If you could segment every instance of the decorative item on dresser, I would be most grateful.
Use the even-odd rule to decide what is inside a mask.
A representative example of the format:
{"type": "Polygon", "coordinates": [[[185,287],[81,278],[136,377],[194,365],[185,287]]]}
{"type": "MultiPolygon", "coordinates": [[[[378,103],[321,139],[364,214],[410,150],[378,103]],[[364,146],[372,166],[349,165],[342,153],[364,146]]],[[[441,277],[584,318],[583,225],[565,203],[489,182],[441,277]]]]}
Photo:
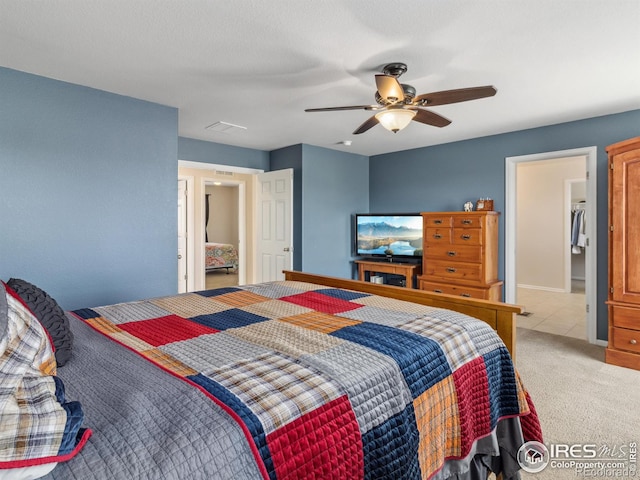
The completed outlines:
{"type": "Polygon", "coordinates": [[[473,212],[423,212],[424,228],[423,268],[419,281],[419,288],[423,290],[501,302],[503,282],[498,280],[498,223],[499,213],[492,211],[475,211],[473,212]]]}
{"type": "Polygon", "coordinates": [[[604,359],[608,363],[640,370],[640,225],[637,214],[640,208],[640,136],[607,147],[610,168],[608,181],[609,233],[608,272],[609,276],[608,311],[609,322],[608,345],[604,359]]]}

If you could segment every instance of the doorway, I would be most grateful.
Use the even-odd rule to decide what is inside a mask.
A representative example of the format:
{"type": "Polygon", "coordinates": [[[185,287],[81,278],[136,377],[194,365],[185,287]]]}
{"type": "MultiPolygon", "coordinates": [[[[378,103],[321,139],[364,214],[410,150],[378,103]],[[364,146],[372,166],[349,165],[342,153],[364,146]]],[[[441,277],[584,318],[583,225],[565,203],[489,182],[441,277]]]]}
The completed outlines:
{"type": "Polygon", "coordinates": [[[205,263],[205,185],[220,181],[222,186],[237,186],[238,270],[238,284],[243,285],[263,277],[267,258],[276,258],[275,268],[268,271],[278,272],[285,268],[291,268],[286,259],[291,259],[292,253],[291,242],[293,227],[292,207],[293,203],[293,169],[265,173],[263,170],[198,162],[178,160],[179,177],[190,178],[191,184],[187,190],[187,196],[189,208],[189,241],[187,268],[192,273],[188,291],[204,290],[206,286],[205,263]],[[275,253],[269,250],[267,243],[276,249],[275,253]],[[267,242],[270,238],[275,241],[267,242]]]}
{"type": "Polygon", "coordinates": [[[234,187],[237,197],[238,278],[236,283],[240,285],[252,280],[251,273],[253,266],[253,212],[251,199],[254,195],[252,187],[253,177],[263,170],[207,163],[179,160],[178,165],[179,178],[189,178],[190,182],[187,191],[188,206],[190,205],[188,242],[189,246],[188,251],[187,268],[190,273],[188,292],[206,290],[205,242],[206,238],[205,229],[205,192],[206,184],[212,184],[218,182],[227,187],[234,187]]]}
{"type": "MultiPolygon", "coordinates": [[[[506,158],[505,251],[505,300],[510,303],[522,304],[529,315],[536,314],[528,308],[527,303],[534,305],[536,297],[546,310],[539,312],[537,320],[553,320],[552,315],[561,315],[563,308],[566,315],[585,318],[583,333],[573,331],[572,335],[587,339],[592,344],[596,339],[596,147],[586,148],[506,158]],[[580,180],[585,182],[583,193],[584,199],[574,198],[583,210],[586,218],[583,241],[584,282],[577,278],[572,289],[571,282],[571,240],[570,231],[572,200],[569,187],[573,182],[577,185],[580,180]],[[584,177],[570,173],[569,165],[578,163],[583,166],[584,177]],[[524,255],[528,265],[523,265],[522,250],[527,248],[543,253],[524,255]],[[584,297],[570,294],[572,290],[580,289],[580,284],[584,285],[584,297]],[[540,298],[545,295],[555,296],[552,300],[540,298]],[[576,310],[576,300],[584,304],[576,310]],[[559,309],[555,312],[551,311],[552,304],[559,309]],[[555,203],[549,204],[550,199],[555,197],[555,203]]],[[[546,327],[549,332],[562,334],[563,325],[546,327]]],[[[521,325],[534,324],[534,319],[529,320],[522,318],[521,325]]]]}
{"type": "Polygon", "coordinates": [[[240,284],[240,271],[245,272],[244,256],[241,264],[239,252],[244,229],[240,224],[240,220],[245,218],[239,211],[244,210],[244,194],[240,193],[242,185],[237,183],[230,183],[217,180],[213,181],[205,180],[204,185],[205,200],[204,217],[205,249],[205,289],[209,289],[236,286],[240,284]]]}

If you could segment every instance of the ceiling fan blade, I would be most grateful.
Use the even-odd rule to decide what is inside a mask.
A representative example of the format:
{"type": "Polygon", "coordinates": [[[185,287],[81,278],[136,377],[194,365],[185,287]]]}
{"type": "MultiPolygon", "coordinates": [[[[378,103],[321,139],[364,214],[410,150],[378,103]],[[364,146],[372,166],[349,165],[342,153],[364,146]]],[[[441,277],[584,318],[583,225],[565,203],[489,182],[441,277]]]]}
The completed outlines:
{"type": "Polygon", "coordinates": [[[413,120],[421,123],[430,125],[438,127],[443,127],[448,125],[452,122],[450,120],[440,115],[433,112],[427,110],[417,109],[417,113],[413,118],[413,120]]]}
{"type": "Polygon", "coordinates": [[[365,132],[379,123],[379,122],[375,115],[368,119],[353,132],[353,134],[360,134],[365,132]]]}
{"type": "Polygon", "coordinates": [[[398,103],[404,101],[404,94],[403,89],[396,77],[388,75],[377,74],[379,75],[375,75],[377,90],[381,97],[391,103],[398,103]]]}
{"type": "Polygon", "coordinates": [[[483,86],[481,87],[476,87],[457,89],[430,93],[417,96],[413,102],[414,105],[435,106],[461,102],[488,97],[495,95],[497,91],[493,86],[483,86]]]}
{"type": "Polygon", "coordinates": [[[305,112],[313,112],[330,111],[353,110],[374,110],[380,108],[378,105],[361,105],[357,106],[345,106],[337,107],[315,108],[305,109],[305,112]]]}

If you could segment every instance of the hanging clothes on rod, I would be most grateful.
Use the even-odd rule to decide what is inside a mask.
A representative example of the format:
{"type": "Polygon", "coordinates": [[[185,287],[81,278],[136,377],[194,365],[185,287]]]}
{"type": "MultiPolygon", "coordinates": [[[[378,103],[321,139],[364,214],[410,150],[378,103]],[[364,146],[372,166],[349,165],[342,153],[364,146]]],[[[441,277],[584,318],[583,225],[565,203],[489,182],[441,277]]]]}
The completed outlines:
{"type": "Polygon", "coordinates": [[[572,204],[572,224],[571,245],[573,254],[578,254],[582,253],[583,249],[586,245],[586,241],[585,226],[586,222],[584,206],[585,208],[585,202],[580,202],[572,204]]]}

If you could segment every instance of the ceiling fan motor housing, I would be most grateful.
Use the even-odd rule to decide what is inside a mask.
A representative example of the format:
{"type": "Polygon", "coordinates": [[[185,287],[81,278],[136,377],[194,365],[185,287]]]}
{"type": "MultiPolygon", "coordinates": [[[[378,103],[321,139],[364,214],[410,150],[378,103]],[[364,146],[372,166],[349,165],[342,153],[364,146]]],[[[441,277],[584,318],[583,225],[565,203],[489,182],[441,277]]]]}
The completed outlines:
{"type": "Polygon", "coordinates": [[[396,77],[398,77],[407,72],[407,65],[403,63],[395,62],[397,63],[392,63],[388,64],[383,67],[382,72],[386,75],[390,75],[396,77]]]}

